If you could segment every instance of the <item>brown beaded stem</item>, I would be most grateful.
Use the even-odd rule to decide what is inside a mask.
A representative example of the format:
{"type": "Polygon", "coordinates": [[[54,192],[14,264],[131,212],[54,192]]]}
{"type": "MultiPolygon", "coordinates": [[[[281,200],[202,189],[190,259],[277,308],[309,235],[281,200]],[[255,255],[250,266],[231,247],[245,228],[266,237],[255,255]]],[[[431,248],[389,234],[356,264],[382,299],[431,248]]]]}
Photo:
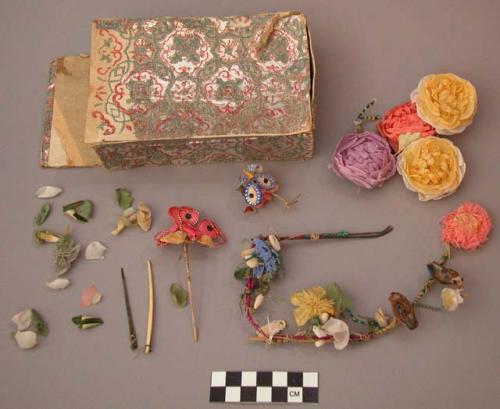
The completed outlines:
{"type": "Polygon", "coordinates": [[[379,231],[369,232],[351,233],[347,231],[343,230],[333,233],[319,233],[303,234],[292,236],[278,236],[278,241],[308,240],[314,240],[337,239],[345,239],[368,238],[374,238],[381,237],[389,233],[393,230],[393,226],[388,226],[384,229],[379,231]]]}
{"type": "Polygon", "coordinates": [[[430,290],[436,282],[437,281],[433,278],[429,278],[425,283],[423,287],[419,292],[415,298],[414,302],[412,303],[417,304],[421,301],[421,300],[430,290]]]}
{"type": "Polygon", "coordinates": [[[188,241],[185,241],[183,245],[183,256],[185,268],[185,278],[188,291],[190,310],[191,314],[192,332],[193,339],[196,343],[198,341],[198,337],[196,325],[196,321],[193,303],[192,289],[189,262],[188,245],[188,241]]]}

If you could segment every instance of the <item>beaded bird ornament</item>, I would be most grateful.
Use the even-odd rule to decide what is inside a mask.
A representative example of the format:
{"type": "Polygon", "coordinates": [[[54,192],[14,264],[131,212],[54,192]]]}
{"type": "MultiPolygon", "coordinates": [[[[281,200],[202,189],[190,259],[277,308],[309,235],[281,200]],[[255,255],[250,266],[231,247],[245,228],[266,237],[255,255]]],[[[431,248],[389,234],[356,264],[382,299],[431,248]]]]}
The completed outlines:
{"type": "Polygon", "coordinates": [[[245,203],[247,206],[243,212],[248,213],[255,212],[259,209],[263,208],[266,204],[270,202],[275,198],[279,199],[287,209],[297,202],[299,195],[293,200],[289,201],[278,194],[279,186],[275,177],[270,174],[264,172],[263,167],[259,164],[251,164],[246,166],[242,170],[243,175],[240,178],[239,190],[243,196],[245,203]]]}
{"type": "Polygon", "coordinates": [[[207,219],[200,220],[200,213],[196,209],[186,206],[169,208],[168,215],[172,223],[170,227],[161,231],[154,236],[154,241],[158,247],[164,247],[170,245],[183,245],[183,256],[185,268],[185,279],[188,291],[189,303],[191,314],[192,330],[193,340],[196,342],[198,338],[192,295],[192,289],[188,249],[189,244],[196,243],[212,248],[217,247],[225,243],[226,239],[224,234],[214,221],[207,219]]]}
{"type": "Polygon", "coordinates": [[[335,349],[341,350],[352,343],[367,342],[390,332],[402,324],[412,331],[418,327],[417,309],[425,309],[435,311],[455,311],[464,301],[464,281],[460,273],[448,267],[448,262],[451,256],[449,245],[462,249],[473,250],[486,241],[492,226],[490,218],[481,206],[471,203],[465,203],[441,220],[442,237],[445,250],[440,260],[427,263],[428,273],[423,285],[412,300],[399,292],[391,292],[389,296],[390,313],[386,313],[381,307],[376,308],[373,315],[361,315],[356,312],[353,305],[337,283],[314,286],[292,294],[289,301],[294,307],[293,316],[298,329],[293,333],[284,333],[288,323],[282,319],[265,321],[262,325],[257,318],[260,309],[270,297],[271,285],[283,276],[282,243],[299,240],[324,240],[370,238],[382,237],[393,230],[390,226],[381,231],[364,233],[351,233],[344,230],[334,233],[314,234],[303,234],[295,236],[262,236],[246,241],[241,254],[244,263],[234,272],[235,278],[242,281],[244,288],[241,298],[241,306],[243,314],[256,333],[249,340],[271,344],[296,343],[311,343],[318,347],[331,343],[335,349]],[[441,285],[441,306],[428,305],[422,301],[436,285],[441,285]]]}

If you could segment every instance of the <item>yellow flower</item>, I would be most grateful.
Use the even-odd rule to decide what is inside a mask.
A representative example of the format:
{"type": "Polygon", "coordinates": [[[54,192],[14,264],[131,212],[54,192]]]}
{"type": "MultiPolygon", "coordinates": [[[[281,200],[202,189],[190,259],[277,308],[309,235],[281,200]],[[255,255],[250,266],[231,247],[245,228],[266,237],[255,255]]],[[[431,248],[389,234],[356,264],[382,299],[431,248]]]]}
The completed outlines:
{"type": "Polygon", "coordinates": [[[294,311],[294,317],[297,325],[301,326],[307,323],[310,319],[318,316],[323,313],[327,313],[334,316],[335,310],[332,301],[326,298],[326,291],[321,287],[317,286],[292,294],[290,299],[291,303],[297,307],[294,311]]]}
{"type": "Polygon", "coordinates": [[[453,193],[461,183],[465,173],[466,167],[463,157],[459,149],[448,139],[431,136],[419,139],[411,142],[406,146],[398,157],[397,166],[398,171],[402,176],[407,189],[417,192],[421,201],[438,200],[453,193]]]}
{"type": "Polygon", "coordinates": [[[470,82],[451,73],[445,74],[433,74],[423,77],[420,81],[417,87],[411,94],[411,100],[416,104],[417,110],[417,114],[421,119],[434,127],[438,134],[449,135],[460,133],[472,122],[477,110],[477,96],[475,88],[470,82]]]}

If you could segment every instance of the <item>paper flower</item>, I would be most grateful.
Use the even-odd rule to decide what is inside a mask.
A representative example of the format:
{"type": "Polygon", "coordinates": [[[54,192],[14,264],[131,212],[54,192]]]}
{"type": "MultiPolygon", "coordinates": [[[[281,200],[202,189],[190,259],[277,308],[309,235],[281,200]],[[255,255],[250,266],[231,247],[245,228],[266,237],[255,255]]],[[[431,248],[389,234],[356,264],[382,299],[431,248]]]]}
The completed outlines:
{"type": "Polygon", "coordinates": [[[460,151],[452,142],[445,138],[430,136],[431,137],[421,138],[413,141],[407,145],[398,157],[397,166],[398,172],[402,175],[404,183],[408,189],[418,193],[420,201],[438,200],[454,193],[462,181],[465,173],[466,167],[463,157],[460,151]]]}
{"type": "Polygon", "coordinates": [[[321,287],[318,286],[307,289],[305,289],[297,293],[292,294],[290,301],[296,307],[294,311],[294,316],[297,326],[304,326],[311,318],[318,317],[323,313],[327,313],[334,316],[335,309],[332,301],[326,298],[326,291],[321,287]]]}
{"type": "MultiPolygon", "coordinates": [[[[339,319],[334,318],[330,318],[321,326],[314,326],[313,329],[314,334],[319,338],[324,338],[329,336],[333,337],[333,345],[336,350],[343,350],[349,344],[350,333],[348,325],[343,321],[339,319]]],[[[314,344],[318,347],[324,345],[325,341],[320,339],[314,344]]]]}
{"type": "Polygon", "coordinates": [[[225,237],[221,229],[211,220],[206,219],[200,221],[200,214],[196,209],[186,206],[181,207],[169,207],[168,214],[173,224],[170,227],[156,234],[154,239],[157,245],[161,247],[171,244],[181,244],[185,242],[196,242],[209,247],[216,247],[225,243],[225,237]]]}
{"type": "Polygon", "coordinates": [[[458,305],[462,304],[464,301],[460,290],[451,288],[443,288],[441,292],[441,300],[443,308],[448,311],[455,311],[458,307],[458,305]]]}
{"type": "Polygon", "coordinates": [[[331,162],[328,167],[332,171],[338,175],[344,177],[358,186],[369,189],[382,186],[384,182],[394,175],[396,171],[395,160],[388,142],[380,136],[374,133],[365,131],[361,133],[347,133],[338,143],[332,156],[331,162]]]}
{"type": "Polygon", "coordinates": [[[260,239],[253,239],[254,249],[254,255],[258,258],[259,262],[257,266],[253,268],[252,273],[254,277],[259,277],[266,273],[273,274],[279,269],[280,265],[279,255],[274,249],[267,245],[267,243],[260,239]]]}
{"type": "Polygon", "coordinates": [[[423,77],[420,81],[417,87],[411,94],[411,101],[416,104],[417,113],[420,118],[434,127],[438,134],[447,135],[457,134],[463,132],[466,127],[471,124],[477,110],[477,95],[474,86],[468,81],[452,73],[444,74],[433,74],[423,77]]]}
{"type": "Polygon", "coordinates": [[[381,136],[386,138],[394,152],[399,151],[399,138],[401,134],[408,133],[418,133],[422,135],[422,137],[436,135],[435,129],[429,124],[425,122],[417,115],[417,111],[415,103],[410,101],[394,107],[385,113],[383,119],[377,123],[377,128],[381,136]]]}
{"type": "Polygon", "coordinates": [[[465,202],[456,209],[441,219],[441,235],[443,242],[451,245],[454,247],[466,250],[475,250],[487,240],[490,231],[492,227],[491,219],[485,209],[478,204],[470,202],[465,202]]]}
{"type": "Polygon", "coordinates": [[[200,220],[200,214],[196,209],[186,206],[180,207],[170,207],[168,210],[168,215],[171,220],[172,225],[154,236],[154,241],[158,247],[162,247],[173,244],[183,245],[183,253],[185,277],[191,313],[192,330],[193,340],[197,343],[198,337],[195,315],[193,304],[191,277],[189,262],[188,248],[190,243],[197,243],[212,248],[219,246],[225,243],[225,236],[221,230],[214,221],[208,219],[200,220]]]}

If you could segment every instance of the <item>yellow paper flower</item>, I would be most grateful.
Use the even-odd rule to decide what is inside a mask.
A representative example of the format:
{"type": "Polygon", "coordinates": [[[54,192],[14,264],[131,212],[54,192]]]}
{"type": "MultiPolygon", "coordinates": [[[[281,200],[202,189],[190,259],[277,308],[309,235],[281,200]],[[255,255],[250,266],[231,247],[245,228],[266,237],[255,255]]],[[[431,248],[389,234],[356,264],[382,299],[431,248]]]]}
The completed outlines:
{"type": "Polygon", "coordinates": [[[451,73],[445,74],[433,74],[423,77],[420,81],[417,87],[411,94],[411,100],[416,104],[417,114],[421,119],[434,127],[438,134],[449,135],[460,133],[472,122],[477,110],[477,96],[475,88],[470,82],[451,73]]]}
{"type": "Polygon", "coordinates": [[[323,313],[327,313],[331,315],[335,315],[335,309],[332,301],[326,298],[326,291],[321,287],[318,286],[307,289],[305,289],[297,293],[292,294],[290,299],[291,303],[297,307],[294,311],[294,317],[297,325],[301,326],[307,323],[310,319],[318,316],[323,313]]]}
{"type": "Polygon", "coordinates": [[[398,171],[402,176],[407,189],[417,192],[421,201],[438,200],[451,194],[456,190],[462,181],[465,173],[466,167],[463,157],[459,149],[448,139],[431,136],[418,139],[411,142],[406,146],[398,157],[397,167],[398,171]]]}

